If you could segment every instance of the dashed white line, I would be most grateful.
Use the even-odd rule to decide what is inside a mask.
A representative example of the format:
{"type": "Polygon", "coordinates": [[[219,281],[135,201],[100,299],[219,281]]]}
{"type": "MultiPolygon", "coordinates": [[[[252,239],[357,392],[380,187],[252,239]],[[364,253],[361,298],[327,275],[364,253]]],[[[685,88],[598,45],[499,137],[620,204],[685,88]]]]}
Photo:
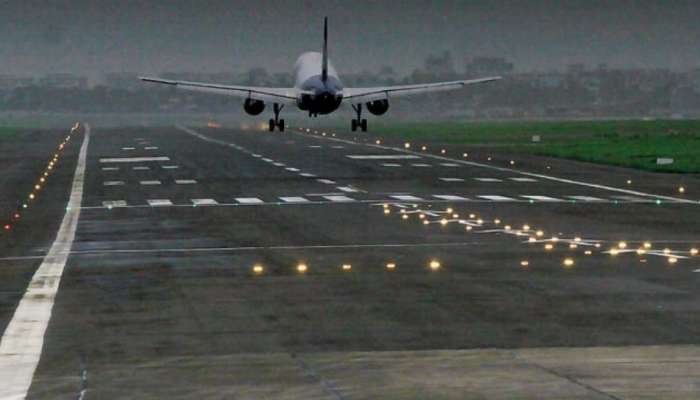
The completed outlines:
{"type": "Polygon", "coordinates": [[[564,201],[564,200],[557,198],[547,196],[539,195],[523,195],[519,196],[530,200],[532,200],[546,202],[560,202],[564,201]]]}
{"type": "Polygon", "coordinates": [[[127,202],[123,200],[116,200],[112,201],[104,201],[102,202],[103,206],[108,208],[119,207],[125,207],[127,206],[127,202]]]}
{"type": "Polygon", "coordinates": [[[155,157],[143,157],[113,158],[102,158],[98,161],[101,163],[134,163],[138,162],[161,161],[170,161],[170,158],[166,156],[159,156],[155,157]]]}
{"type": "Polygon", "coordinates": [[[236,201],[242,204],[259,204],[264,203],[264,201],[258,198],[252,197],[242,197],[240,198],[235,198],[236,201]]]}
{"type": "Polygon", "coordinates": [[[102,171],[117,171],[120,169],[117,167],[101,167],[102,171]]]}
{"type": "Polygon", "coordinates": [[[349,197],[341,195],[330,195],[328,196],[321,196],[324,197],[324,198],[333,202],[352,202],[356,200],[349,197]]]}
{"type": "Polygon", "coordinates": [[[176,165],[163,165],[162,168],[165,169],[177,169],[180,167],[176,165]]]}
{"type": "Polygon", "coordinates": [[[288,197],[279,197],[283,202],[294,203],[309,202],[309,200],[303,197],[295,196],[292,196],[288,197]]]}
{"type": "Polygon", "coordinates": [[[438,179],[445,182],[464,182],[464,179],[462,178],[455,178],[447,177],[443,177],[438,179]]]}
{"type": "Polygon", "coordinates": [[[407,201],[420,201],[424,200],[423,198],[411,195],[392,195],[388,197],[390,197],[398,200],[407,201]]]}
{"type": "Polygon", "coordinates": [[[571,199],[576,200],[591,202],[605,202],[606,200],[601,198],[589,196],[580,196],[576,195],[578,196],[566,196],[571,199]]]}
{"type": "Polygon", "coordinates": [[[440,163],[441,166],[448,167],[460,167],[460,165],[456,163],[440,163]]]}
{"type": "Polygon", "coordinates": [[[299,175],[304,177],[311,178],[315,178],[317,175],[309,173],[300,173],[299,175]]]}
{"type": "Polygon", "coordinates": [[[105,181],[104,183],[103,181],[103,186],[120,186],[125,184],[124,181],[105,181]]]}
{"type": "Polygon", "coordinates": [[[397,154],[390,154],[388,155],[346,155],[346,157],[351,159],[368,160],[387,160],[408,159],[417,159],[422,158],[415,155],[397,154]]]}
{"type": "Polygon", "coordinates": [[[144,185],[161,185],[161,181],[157,180],[144,180],[139,182],[141,183],[139,184],[144,185]]]}
{"type": "Polygon", "coordinates": [[[518,182],[537,182],[537,180],[532,178],[524,177],[511,177],[510,180],[518,182]]]}
{"type": "Polygon", "coordinates": [[[473,178],[476,180],[482,182],[502,182],[502,180],[498,178],[473,178]]]}
{"type": "Polygon", "coordinates": [[[512,198],[504,196],[496,195],[479,195],[477,197],[493,201],[519,201],[519,200],[512,198]]]}
{"type": "Polygon", "coordinates": [[[174,204],[169,200],[167,199],[148,199],[147,202],[150,206],[154,207],[171,206],[174,204]]]}
{"type": "Polygon", "coordinates": [[[181,185],[196,184],[197,182],[196,180],[192,179],[177,179],[176,178],[175,183],[181,185]]]}
{"type": "Polygon", "coordinates": [[[338,186],[340,187],[335,187],[339,190],[348,193],[353,193],[358,192],[358,190],[349,186],[338,186]]]}
{"type": "Polygon", "coordinates": [[[82,203],[87,151],[90,137],[90,126],[85,124],[85,131],[72,183],[71,192],[64,216],[57,235],[46,256],[32,278],[3,334],[0,345],[0,399],[24,399],[27,395],[37,366],[41,357],[44,341],[44,336],[51,317],[53,305],[58,291],[61,278],[74,240],[82,203]]]}
{"type": "Polygon", "coordinates": [[[411,166],[414,167],[423,167],[421,168],[431,167],[431,165],[430,164],[422,163],[412,163],[411,166]]]}
{"type": "Polygon", "coordinates": [[[401,167],[401,164],[395,163],[382,163],[381,165],[385,167],[401,167]]]}
{"type": "Polygon", "coordinates": [[[272,164],[275,166],[279,167],[283,167],[286,165],[283,163],[276,162],[272,164]]]}
{"type": "Polygon", "coordinates": [[[433,197],[444,200],[455,201],[467,201],[470,199],[461,196],[453,195],[433,195],[433,197]]]}
{"type": "Polygon", "coordinates": [[[159,148],[156,146],[147,146],[143,148],[146,150],[156,150],[159,148]]]}
{"type": "Polygon", "coordinates": [[[284,169],[291,172],[297,172],[301,171],[297,168],[289,167],[284,169]]]}
{"type": "Polygon", "coordinates": [[[317,179],[318,182],[326,184],[335,184],[336,182],[332,180],[326,179],[317,179]]]}
{"type": "Polygon", "coordinates": [[[208,198],[203,198],[205,199],[191,199],[192,202],[194,206],[216,205],[219,203],[216,200],[208,198]]]}
{"type": "Polygon", "coordinates": [[[136,170],[150,170],[150,167],[146,166],[135,166],[131,169],[136,170]]]}
{"type": "Polygon", "coordinates": [[[133,147],[122,147],[121,149],[125,151],[131,151],[136,149],[133,147]]]}

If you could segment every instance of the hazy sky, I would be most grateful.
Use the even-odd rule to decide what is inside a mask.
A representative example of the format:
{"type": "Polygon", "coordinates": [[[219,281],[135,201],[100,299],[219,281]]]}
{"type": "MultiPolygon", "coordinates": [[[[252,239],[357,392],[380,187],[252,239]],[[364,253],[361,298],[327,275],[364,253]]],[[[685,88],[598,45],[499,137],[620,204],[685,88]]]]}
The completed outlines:
{"type": "Polygon", "coordinates": [[[242,69],[265,64],[271,72],[290,71],[299,53],[320,48],[323,15],[330,17],[331,58],[341,74],[391,65],[404,74],[422,64],[425,55],[450,50],[460,69],[465,57],[482,56],[502,56],[511,59],[519,70],[550,70],[574,62],[607,63],[611,66],[664,67],[683,69],[700,65],[700,0],[633,1],[629,0],[597,1],[527,0],[517,1],[362,1],[358,0],[268,1],[177,1],[81,0],[59,1],[0,1],[0,72],[25,75],[53,72],[73,72],[97,78],[106,72],[131,71],[150,74],[165,71],[193,71],[216,72],[242,69]]]}

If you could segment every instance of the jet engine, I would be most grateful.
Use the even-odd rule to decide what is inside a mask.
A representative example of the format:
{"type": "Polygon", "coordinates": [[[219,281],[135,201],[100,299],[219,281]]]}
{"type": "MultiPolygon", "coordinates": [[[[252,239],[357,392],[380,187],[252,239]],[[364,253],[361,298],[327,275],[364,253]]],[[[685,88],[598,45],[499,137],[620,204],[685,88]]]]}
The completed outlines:
{"type": "Polygon", "coordinates": [[[377,100],[366,103],[367,110],[374,115],[380,115],[384,114],[388,110],[389,106],[388,100],[384,99],[380,100],[377,100]]]}
{"type": "Polygon", "coordinates": [[[250,115],[258,115],[264,111],[265,107],[264,101],[247,98],[244,103],[244,110],[250,115]]]}

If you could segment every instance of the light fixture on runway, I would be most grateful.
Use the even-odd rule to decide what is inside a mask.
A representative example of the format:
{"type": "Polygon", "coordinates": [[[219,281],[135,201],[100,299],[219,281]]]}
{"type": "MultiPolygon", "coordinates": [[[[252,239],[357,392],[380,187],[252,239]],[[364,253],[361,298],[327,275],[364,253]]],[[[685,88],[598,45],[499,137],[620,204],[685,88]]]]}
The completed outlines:
{"type": "Polygon", "coordinates": [[[699,250],[696,248],[691,248],[689,252],[691,256],[695,256],[699,254],[699,250]]]}
{"type": "Polygon", "coordinates": [[[390,262],[386,264],[386,269],[389,270],[395,270],[396,268],[396,263],[392,262],[390,262]]]}
{"type": "Polygon", "coordinates": [[[441,263],[437,260],[431,260],[429,264],[429,268],[434,271],[440,269],[441,267],[441,263]]]}
{"type": "Polygon", "coordinates": [[[352,268],[351,264],[343,264],[342,266],[342,270],[347,272],[352,270],[352,268]]]}
{"type": "Polygon", "coordinates": [[[306,264],[304,263],[299,263],[296,268],[297,270],[297,272],[302,273],[302,274],[307,272],[308,268],[306,264]]]}
{"type": "Polygon", "coordinates": [[[264,272],[264,268],[263,266],[259,264],[255,264],[252,269],[254,273],[258,275],[263,273],[264,272]]]}

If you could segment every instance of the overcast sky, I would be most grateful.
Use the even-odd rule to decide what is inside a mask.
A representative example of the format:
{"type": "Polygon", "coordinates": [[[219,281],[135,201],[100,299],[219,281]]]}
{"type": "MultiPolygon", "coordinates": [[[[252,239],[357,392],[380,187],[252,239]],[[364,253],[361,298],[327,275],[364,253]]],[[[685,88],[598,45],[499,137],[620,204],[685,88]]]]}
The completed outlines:
{"type": "Polygon", "coordinates": [[[666,67],[684,69],[700,66],[700,0],[637,1],[625,0],[601,1],[524,0],[520,1],[393,1],[327,0],[301,1],[203,1],[165,1],[95,0],[45,1],[25,0],[21,1],[0,1],[0,73],[27,75],[55,72],[75,72],[95,79],[107,72],[129,71],[152,74],[167,71],[221,72],[265,65],[271,72],[290,71],[299,52],[320,49],[323,15],[330,17],[330,56],[341,74],[390,65],[404,74],[421,65],[426,55],[450,50],[460,69],[464,58],[476,56],[501,56],[511,59],[520,71],[561,69],[571,62],[606,63],[613,67],[666,67]]]}

